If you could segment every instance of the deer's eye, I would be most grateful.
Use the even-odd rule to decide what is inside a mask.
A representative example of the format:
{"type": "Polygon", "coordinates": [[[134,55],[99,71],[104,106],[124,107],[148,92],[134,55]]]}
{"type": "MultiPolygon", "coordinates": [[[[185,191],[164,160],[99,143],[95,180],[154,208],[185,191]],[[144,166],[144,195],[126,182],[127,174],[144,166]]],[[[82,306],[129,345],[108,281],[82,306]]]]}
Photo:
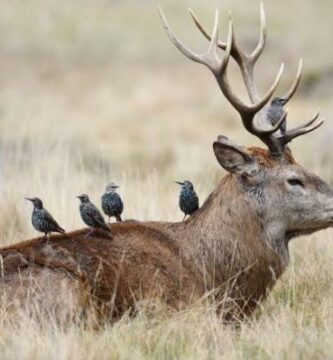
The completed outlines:
{"type": "Polygon", "coordinates": [[[290,184],[292,186],[299,186],[304,188],[304,185],[302,181],[296,178],[292,178],[287,180],[288,184],[290,184]]]}

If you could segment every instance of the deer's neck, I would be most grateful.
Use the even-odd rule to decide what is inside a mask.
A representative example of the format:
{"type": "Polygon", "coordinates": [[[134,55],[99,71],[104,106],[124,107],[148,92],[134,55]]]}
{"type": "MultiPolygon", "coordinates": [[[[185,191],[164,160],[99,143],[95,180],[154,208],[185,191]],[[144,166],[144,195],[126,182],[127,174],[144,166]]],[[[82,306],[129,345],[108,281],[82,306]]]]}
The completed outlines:
{"type": "Polygon", "coordinates": [[[240,276],[244,273],[252,274],[254,280],[268,282],[273,277],[277,278],[283,271],[288,260],[287,250],[276,245],[284,242],[280,239],[273,238],[265,229],[260,217],[252,203],[251,194],[247,194],[238,179],[233,176],[226,176],[215,190],[209,197],[199,211],[187,221],[172,225],[172,230],[185,256],[195,262],[208,280],[214,282],[214,286],[219,285],[233,277],[240,276]]]}

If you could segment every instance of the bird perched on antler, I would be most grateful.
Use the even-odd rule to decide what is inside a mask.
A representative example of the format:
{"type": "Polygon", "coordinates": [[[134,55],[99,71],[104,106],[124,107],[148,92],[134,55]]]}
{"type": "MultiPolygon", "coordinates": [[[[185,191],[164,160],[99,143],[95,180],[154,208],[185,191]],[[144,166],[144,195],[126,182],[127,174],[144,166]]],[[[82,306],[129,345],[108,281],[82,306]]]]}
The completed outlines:
{"type": "Polygon", "coordinates": [[[82,194],[76,197],[80,199],[80,206],[79,208],[81,217],[85,224],[92,228],[91,231],[86,235],[88,236],[92,234],[95,230],[99,228],[104,230],[111,234],[111,230],[106,223],[103,216],[96,206],[90,201],[89,197],[85,194],[82,194]]]}
{"type": "Polygon", "coordinates": [[[194,189],[193,185],[190,181],[186,180],[182,182],[176,181],[177,184],[181,185],[181,189],[179,197],[179,206],[181,210],[184,214],[184,217],[183,219],[184,221],[187,215],[192,215],[195,211],[199,209],[199,199],[194,189]]]}
{"type": "Polygon", "coordinates": [[[105,193],[104,193],[101,198],[101,202],[102,208],[104,212],[108,217],[109,219],[109,223],[111,217],[115,217],[118,222],[122,222],[121,216],[124,207],[122,199],[116,191],[116,189],[120,187],[118,186],[112,182],[106,187],[105,193]]]}
{"type": "MultiPolygon", "coordinates": [[[[286,117],[286,112],[283,107],[287,102],[289,98],[279,97],[275,97],[271,102],[271,103],[267,110],[267,119],[272,126],[276,125],[283,117],[286,117]]],[[[285,118],[280,127],[280,130],[282,135],[286,135],[286,120],[285,118]]]]}
{"type": "Polygon", "coordinates": [[[44,233],[46,238],[50,233],[55,232],[64,234],[65,230],[61,227],[59,225],[49,212],[45,209],[44,209],[42,200],[36,197],[32,198],[25,198],[33,203],[32,222],[33,227],[38,231],[44,233]]]}

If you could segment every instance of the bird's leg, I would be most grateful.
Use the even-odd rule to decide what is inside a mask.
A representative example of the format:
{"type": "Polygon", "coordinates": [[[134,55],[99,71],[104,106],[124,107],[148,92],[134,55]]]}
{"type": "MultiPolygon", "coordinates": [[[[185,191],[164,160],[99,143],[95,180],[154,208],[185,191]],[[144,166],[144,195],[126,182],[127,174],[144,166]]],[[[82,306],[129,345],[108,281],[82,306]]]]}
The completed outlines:
{"type": "Polygon", "coordinates": [[[184,221],[187,215],[188,214],[185,214],[183,220],[181,221],[184,221]]]}
{"type": "Polygon", "coordinates": [[[43,238],[46,242],[47,245],[49,242],[49,233],[47,232],[45,232],[43,238]]]}
{"type": "Polygon", "coordinates": [[[95,232],[95,228],[93,226],[90,231],[84,236],[87,237],[88,237],[95,232]]]}
{"type": "Polygon", "coordinates": [[[112,223],[111,222],[111,217],[109,215],[108,220],[108,224],[112,223]]]}

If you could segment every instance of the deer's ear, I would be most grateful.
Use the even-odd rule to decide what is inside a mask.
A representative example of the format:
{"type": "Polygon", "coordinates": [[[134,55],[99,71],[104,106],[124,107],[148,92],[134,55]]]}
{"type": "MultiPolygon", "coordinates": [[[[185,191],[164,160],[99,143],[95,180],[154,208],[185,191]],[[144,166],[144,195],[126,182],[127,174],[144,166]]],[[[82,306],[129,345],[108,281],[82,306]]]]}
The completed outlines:
{"type": "Polygon", "coordinates": [[[226,170],[231,173],[242,176],[252,176],[258,173],[259,167],[257,161],[244,150],[244,148],[234,143],[228,139],[224,137],[220,136],[216,142],[214,142],[213,147],[215,155],[220,165],[226,170]]]}

